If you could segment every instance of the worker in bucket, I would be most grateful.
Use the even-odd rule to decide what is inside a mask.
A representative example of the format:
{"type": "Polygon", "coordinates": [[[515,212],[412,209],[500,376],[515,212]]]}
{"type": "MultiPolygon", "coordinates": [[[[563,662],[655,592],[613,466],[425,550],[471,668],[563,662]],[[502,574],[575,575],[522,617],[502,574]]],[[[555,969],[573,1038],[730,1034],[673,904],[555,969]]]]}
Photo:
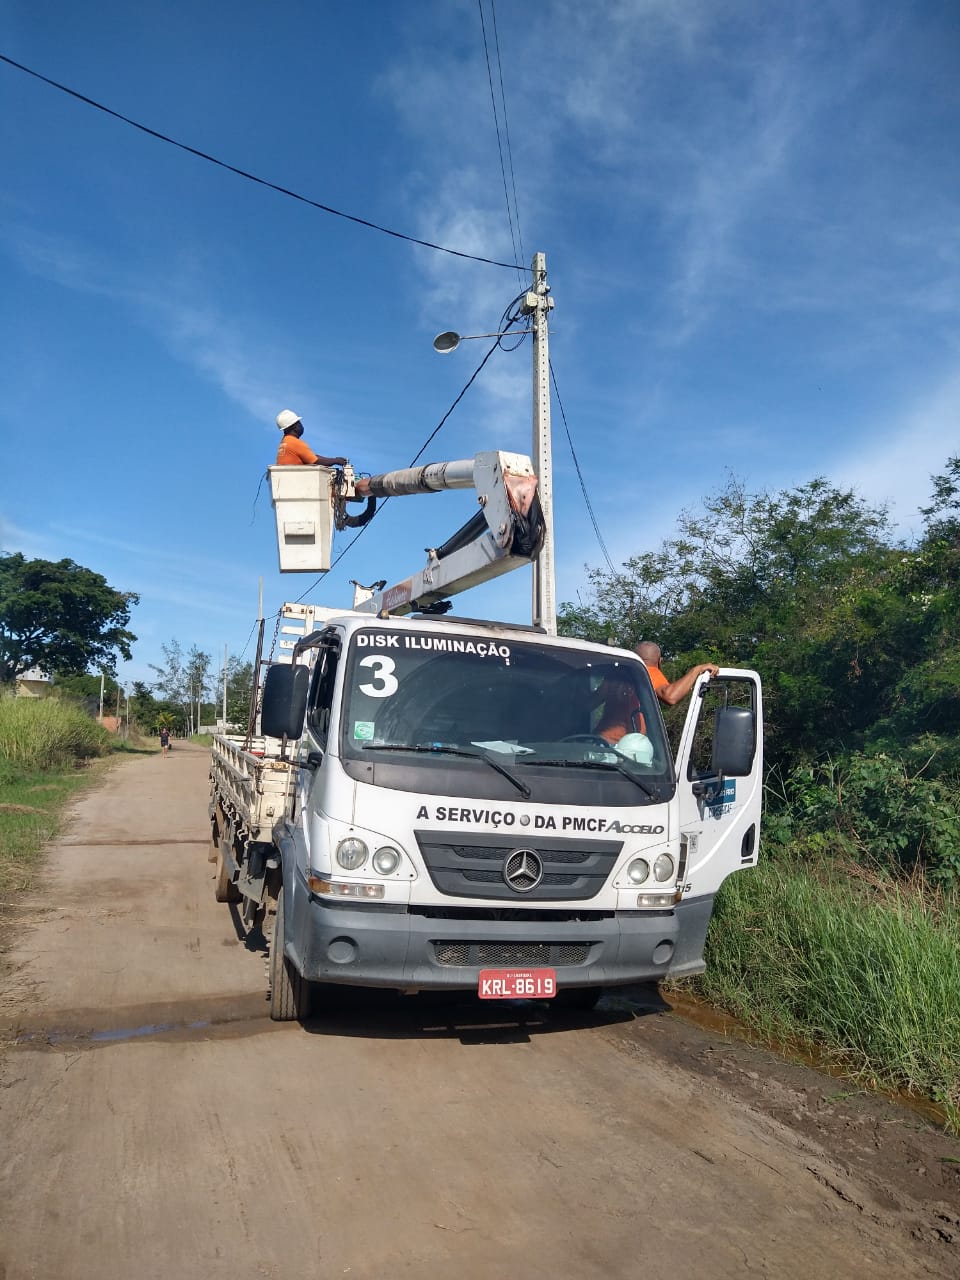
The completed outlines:
{"type": "Polygon", "coordinates": [[[346,465],[348,459],[342,456],[328,457],[316,454],[302,439],[304,429],[299,415],[289,409],[284,409],[277,415],[276,422],[278,429],[283,433],[276,459],[276,465],[320,465],[329,467],[346,465]]]}

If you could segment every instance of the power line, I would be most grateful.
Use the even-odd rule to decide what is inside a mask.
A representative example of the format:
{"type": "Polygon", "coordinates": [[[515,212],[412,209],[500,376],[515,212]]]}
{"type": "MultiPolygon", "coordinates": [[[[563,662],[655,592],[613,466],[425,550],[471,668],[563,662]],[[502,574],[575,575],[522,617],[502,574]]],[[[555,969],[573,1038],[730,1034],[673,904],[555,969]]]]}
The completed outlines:
{"type": "Polygon", "coordinates": [[[526,260],[521,231],[513,161],[506,102],[496,16],[495,0],[490,1],[500,86],[500,92],[504,125],[504,129],[513,196],[514,213],[521,260],[526,260]]]}
{"type": "Polygon", "coordinates": [[[602,553],[612,574],[616,574],[617,571],[612,561],[603,538],[592,506],[573,444],[571,435],[560,395],[554,370],[551,360],[550,365],[551,377],[573,461],[587,510],[602,553]]]}
{"type": "Polygon", "coordinates": [[[514,262],[508,263],[454,249],[418,238],[335,208],[248,172],[149,127],[0,53],[0,61],[158,140],[175,147],[245,179],[321,211],[394,238],[453,256],[511,270],[523,271],[523,267],[514,262]]]}
{"type": "Polygon", "coordinates": [[[494,119],[508,220],[514,256],[518,256],[517,245],[517,239],[514,230],[514,222],[508,189],[502,142],[492,75],[482,0],[478,0],[484,50],[494,119]]]}

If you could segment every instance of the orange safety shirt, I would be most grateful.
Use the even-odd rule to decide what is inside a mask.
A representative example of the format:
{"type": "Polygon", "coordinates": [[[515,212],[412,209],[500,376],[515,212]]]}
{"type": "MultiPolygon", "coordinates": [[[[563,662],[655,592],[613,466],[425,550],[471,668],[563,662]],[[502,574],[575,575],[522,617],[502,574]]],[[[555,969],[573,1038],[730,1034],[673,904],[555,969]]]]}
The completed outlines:
{"type": "Polygon", "coordinates": [[[312,465],[318,461],[318,457],[300,437],[286,433],[282,438],[278,449],[276,465],[294,465],[303,464],[312,465]]]}
{"type": "Polygon", "coordinates": [[[660,690],[668,686],[670,682],[659,667],[644,663],[651,681],[655,693],[659,695],[660,690]]]}

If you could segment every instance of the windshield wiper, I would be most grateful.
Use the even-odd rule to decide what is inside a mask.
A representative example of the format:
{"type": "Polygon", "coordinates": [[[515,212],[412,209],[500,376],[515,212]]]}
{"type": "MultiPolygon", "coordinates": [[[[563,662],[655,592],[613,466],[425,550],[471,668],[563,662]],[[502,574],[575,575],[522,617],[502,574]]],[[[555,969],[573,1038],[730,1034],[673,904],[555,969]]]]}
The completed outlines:
{"type": "Polygon", "coordinates": [[[485,753],[472,751],[451,745],[441,744],[364,744],[362,750],[385,750],[440,754],[452,754],[463,757],[482,760],[509,781],[528,799],[532,791],[524,782],[517,778],[501,764],[485,753]]]}
{"type": "Polygon", "coordinates": [[[575,760],[549,758],[547,759],[523,759],[516,761],[520,765],[537,765],[549,767],[573,767],[591,769],[615,770],[632,781],[652,800],[658,802],[662,799],[659,788],[653,789],[642,779],[625,767],[620,761],[595,761],[579,759],[575,760]]]}

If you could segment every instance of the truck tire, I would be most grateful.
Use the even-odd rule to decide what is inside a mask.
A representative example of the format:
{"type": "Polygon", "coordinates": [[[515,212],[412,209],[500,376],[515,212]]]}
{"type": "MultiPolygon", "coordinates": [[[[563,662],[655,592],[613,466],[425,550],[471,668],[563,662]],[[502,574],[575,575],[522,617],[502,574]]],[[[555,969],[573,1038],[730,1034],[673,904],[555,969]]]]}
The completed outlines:
{"type": "Polygon", "coordinates": [[[216,862],[215,898],[217,902],[222,903],[238,902],[241,898],[241,894],[232,880],[222,854],[222,850],[218,848],[216,862]]]}
{"type": "Polygon", "coordinates": [[[284,891],[281,887],[277,900],[270,951],[270,1019],[277,1021],[304,1020],[309,1014],[312,999],[312,984],[299,974],[283,952],[284,924],[284,891]]]}

